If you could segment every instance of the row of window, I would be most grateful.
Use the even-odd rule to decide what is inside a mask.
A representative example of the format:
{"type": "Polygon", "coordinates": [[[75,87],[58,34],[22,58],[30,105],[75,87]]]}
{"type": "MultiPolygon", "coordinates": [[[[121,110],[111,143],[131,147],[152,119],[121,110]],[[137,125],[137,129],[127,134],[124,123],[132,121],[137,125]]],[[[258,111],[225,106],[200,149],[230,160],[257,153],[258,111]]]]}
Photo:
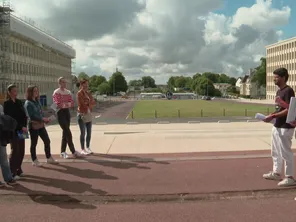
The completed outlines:
{"type": "Polygon", "coordinates": [[[267,50],[268,55],[269,53],[273,53],[278,52],[289,49],[294,48],[296,47],[296,39],[295,41],[288,43],[284,44],[268,49],[267,50]]]}
{"type": "Polygon", "coordinates": [[[62,66],[67,67],[71,66],[71,59],[43,49],[39,47],[24,41],[20,43],[19,41],[10,41],[6,39],[0,39],[0,49],[3,51],[9,51],[14,54],[17,55],[35,59],[41,61],[43,61],[57,64],[62,66]]]}
{"type": "Polygon", "coordinates": [[[294,63],[296,62],[282,65],[277,65],[271,66],[271,65],[267,63],[267,65],[266,69],[267,73],[271,72],[271,73],[276,69],[282,67],[286,68],[288,71],[295,70],[296,70],[296,63],[294,63]]]}
{"type": "Polygon", "coordinates": [[[274,56],[268,56],[266,59],[268,63],[273,62],[284,61],[294,59],[296,58],[296,51],[293,52],[287,53],[286,53],[274,56]]]}

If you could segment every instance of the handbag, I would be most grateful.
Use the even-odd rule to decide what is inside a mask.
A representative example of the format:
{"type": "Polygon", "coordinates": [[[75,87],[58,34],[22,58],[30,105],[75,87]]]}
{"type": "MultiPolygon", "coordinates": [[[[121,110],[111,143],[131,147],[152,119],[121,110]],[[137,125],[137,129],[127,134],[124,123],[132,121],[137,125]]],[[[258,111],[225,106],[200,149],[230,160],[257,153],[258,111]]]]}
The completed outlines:
{"type": "Polygon", "coordinates": [[[92,121],[92,117],[91,113],[88,112],[87,114],[81,114],[81,118],[84,123],[87,123],[92,121]]]}
{"type": "Polygon", "coordinates": [[[44,127],[44,122],[34,121],[32,121],[31,124],[33,130],[38,130],[44,127]]]}

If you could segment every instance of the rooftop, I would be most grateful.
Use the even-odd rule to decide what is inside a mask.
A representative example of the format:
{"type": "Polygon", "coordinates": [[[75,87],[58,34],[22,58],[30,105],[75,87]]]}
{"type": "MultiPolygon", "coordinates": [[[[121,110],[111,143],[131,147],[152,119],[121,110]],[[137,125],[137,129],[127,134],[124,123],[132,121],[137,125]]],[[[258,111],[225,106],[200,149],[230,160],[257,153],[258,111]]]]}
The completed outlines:
{"type": "Polygon", "coordinates": [[[265,46],[266,49],[274,47],[282,44],[291,42],[296,41],[296,37],[294,37],[284,40],[282,40],[272,44],[265,46]]]}

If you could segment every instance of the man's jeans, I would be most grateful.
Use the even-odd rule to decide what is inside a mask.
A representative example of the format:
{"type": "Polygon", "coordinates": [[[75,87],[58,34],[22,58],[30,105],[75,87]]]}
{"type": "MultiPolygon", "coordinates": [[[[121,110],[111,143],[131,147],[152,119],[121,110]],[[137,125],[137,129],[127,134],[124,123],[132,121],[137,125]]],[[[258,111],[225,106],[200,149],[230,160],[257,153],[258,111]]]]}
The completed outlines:
{"type": "Polygon", "coordinates": [[[0,164],[2,172],[3,177],[6,183],[7,182],[8,182],[13,179],[12,176],[7,155],[6,146],[0,146],[0,164]]]}

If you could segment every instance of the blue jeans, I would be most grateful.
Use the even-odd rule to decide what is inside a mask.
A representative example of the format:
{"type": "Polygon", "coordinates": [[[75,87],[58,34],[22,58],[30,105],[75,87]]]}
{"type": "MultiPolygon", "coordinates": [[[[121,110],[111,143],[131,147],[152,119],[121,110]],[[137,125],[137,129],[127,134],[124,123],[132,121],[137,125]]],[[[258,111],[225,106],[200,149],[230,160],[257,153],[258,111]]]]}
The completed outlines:
{"type": "Polygon", "coordinates": [[[90,146],[91,135],[92,127],[92,122],[84,123],[82,119],[80,114],[77,115],[78,120],[78,124],[80,129],[81,134],[80,135],[80,139],[81,149],[84,150],[85,148],[85,133],[87,133],[86,138],[86,147],[89,148],[90,146]]]}
{"type": "Polygon", "coordinates": [[[12,174],[10,168],[8,159],[7,154],[6,146],[0,146],[0,164],[2,172],[3,178],[5,182],[8,182],[13,179],[12,176],[12,174]]]}

